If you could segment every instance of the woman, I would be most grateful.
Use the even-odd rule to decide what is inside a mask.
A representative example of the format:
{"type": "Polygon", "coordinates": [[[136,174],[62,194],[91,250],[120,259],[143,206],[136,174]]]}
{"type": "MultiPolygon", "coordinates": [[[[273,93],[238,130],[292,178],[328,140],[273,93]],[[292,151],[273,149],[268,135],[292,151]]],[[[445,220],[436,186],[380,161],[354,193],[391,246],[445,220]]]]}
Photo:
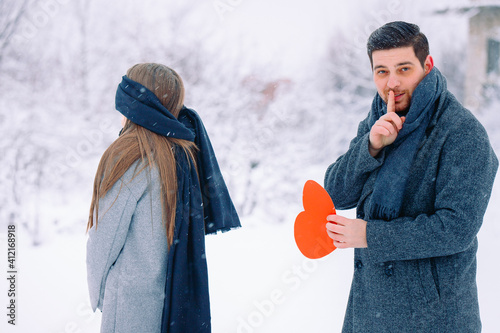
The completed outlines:
{"type": "Polygon", "coordinates": [[[239,220],[222,177],[209,139],[200,118],[194,111],[183,106],[184,90],[182,80],[174,70],[160,64],[137,64],[128,70],[117,90],[116,107],[126,119],[120,135],[103,154],[96,174],[88,224],[87,263],[88,282],[92,309],[100,308],[102,312],[101,332],[210,332],[210,317],[204,235],[240,226],[239,220]]]}

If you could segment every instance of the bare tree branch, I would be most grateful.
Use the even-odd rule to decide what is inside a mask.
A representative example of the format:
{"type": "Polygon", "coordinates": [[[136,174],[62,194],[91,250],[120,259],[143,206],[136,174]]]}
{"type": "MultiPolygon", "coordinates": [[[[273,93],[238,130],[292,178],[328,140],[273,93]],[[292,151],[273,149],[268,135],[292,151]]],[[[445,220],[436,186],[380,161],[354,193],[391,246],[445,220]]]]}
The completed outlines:
{"type": "Polygon", "coordinates": [[[11,0],[0,0],[0,28],[1,26],[0,35],[0,64],[1,64],[3,56],[11,40],[11,38],[19,27],[21,19],[25,14],[30,0],[22,0],[22,2],[11,0]]]}

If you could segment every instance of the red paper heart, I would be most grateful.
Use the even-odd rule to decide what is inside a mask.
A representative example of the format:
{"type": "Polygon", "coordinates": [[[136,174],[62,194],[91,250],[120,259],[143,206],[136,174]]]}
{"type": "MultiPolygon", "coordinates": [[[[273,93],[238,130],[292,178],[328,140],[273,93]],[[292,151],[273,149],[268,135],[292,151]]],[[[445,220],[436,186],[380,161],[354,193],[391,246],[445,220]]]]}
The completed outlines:
{"type": "Polygon", "coordinates": [[[329,237],[325,226],[327,222],[326,217],[336,213],[333,203],[329,195],[323,187],[313,180],[309,180],[304,184],[303,197],[303,201],[304,211],[298,214],[294,226],[294,235],[297,246],[303,255],[311,259],[317,259],[327,255],[337,248],[333,245],[333,240],[329,237]]]}

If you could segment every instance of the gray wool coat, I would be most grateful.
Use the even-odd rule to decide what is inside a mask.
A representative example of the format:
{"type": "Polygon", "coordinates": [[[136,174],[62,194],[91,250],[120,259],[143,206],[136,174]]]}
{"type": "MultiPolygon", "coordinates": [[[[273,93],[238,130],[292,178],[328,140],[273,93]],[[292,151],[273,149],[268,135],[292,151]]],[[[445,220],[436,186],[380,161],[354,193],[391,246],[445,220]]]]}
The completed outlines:
{"type": "Polygon", "coordinates": [[[149,175],[145,170],[133,178],[136,161],[99,203],[99,222],[90,229],[87,245],[87,274],[91,305],[94,311],[98,308],[102,310],[101,332],[107,333],[145,332],[150,333],[161,332],[161,322],[164,304],[167,261],[167,240],[162,218],[161,192],[158,172],[154,169],[149,175]]]}
{"type": "MultiPolygon", "coordinates": [[[[481,332],[476,282],[476,255],[478,244],[477,237],[489,199],[498,165],[498,161],[490,145],[487,134],[478,120],[455,99],[448,91],[445,98],[441,98],[412,165],[408,182],[403,197],[403,206],[399,217],[391,221],[367,220],[367,248],[355,249],[354,262],[355,269],[342,332],[390,333],[414,332],[439,333],[481,332]]],[[[370,126],[366,118],[359,125],[357,136],[351,142],[349,150],[327,169],[325,177],[325,187],[338,209],[357,208],[357,217],[363,219],[368,213],[367,203],[373,190],[379,168],[383,165],[385,157],[383,150],[375,159],[368,152],[370,126]]]]}

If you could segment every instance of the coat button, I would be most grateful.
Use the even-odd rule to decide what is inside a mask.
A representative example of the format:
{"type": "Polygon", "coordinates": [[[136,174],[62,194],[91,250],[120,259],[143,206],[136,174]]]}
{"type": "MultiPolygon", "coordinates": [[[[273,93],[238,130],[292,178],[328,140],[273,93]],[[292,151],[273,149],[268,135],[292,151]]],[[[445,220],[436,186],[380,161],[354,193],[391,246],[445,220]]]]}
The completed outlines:
{"type": "Polygon", "coordinates": [[[390,277],[391,276],[393,275],[393,265],[391,264],[389,264],[385,266],[385,272],[386,276],[390,277]]]}
{"type": "Polygon", "coordinates": [[[363,266],[363,264],[361,260],[356,260],[355,263],[355,268],[357,269],[361,269],[363,266]]]}

